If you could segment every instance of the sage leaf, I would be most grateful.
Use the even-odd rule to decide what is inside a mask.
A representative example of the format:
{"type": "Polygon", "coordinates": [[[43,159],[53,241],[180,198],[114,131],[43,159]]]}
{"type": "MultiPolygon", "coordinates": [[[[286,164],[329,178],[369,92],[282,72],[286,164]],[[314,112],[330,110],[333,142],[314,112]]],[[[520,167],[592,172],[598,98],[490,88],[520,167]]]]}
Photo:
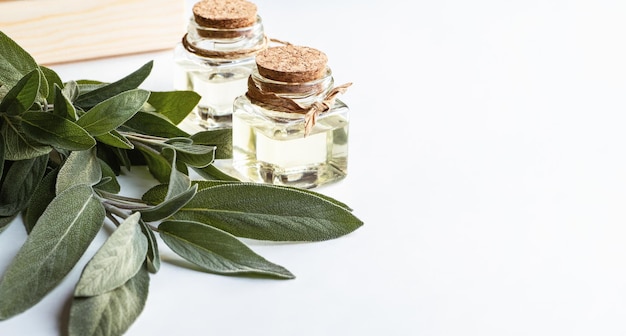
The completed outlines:
{"type": "Polygon", "coordinates": [[[5,96],[0,104],[0,112],[5,112],[11,115],[17,115],[26,111],[33,105],[38,95],[41,78],[39,70],[35,69],[28,73],[13,86],[5,96]]]}
{"type": "MultiPolygon", "coordinates": [[[[164,201],[158,205],[146,210],[141,211],[143,220],[147,222],[152,222],[161,220],[167,218],[175,213],[192,199],[195,195],[197,191],[197,186],[191,187],[191,182],[188,176],[175,169],[171,169],[167,193],[164,201]]],[[[167,148],[162,149],[166,153],[170,153],[166,156],[171,156],[171,166],[175,166],[177,158],[176,152],[174,150],[167,148]]]]}
{"type": "Polygon", "coordinates": [[[209,165],[205,167],[190,167],[203,178],[209,180],[232,181],[238,181],[240,180],[224,172],[218,168],[213,165],[209,165]]]}
{"type": "Polygon", "coordinates": [[[149,170],[153,177],[162,183],[167,183],[169,179],[171,173],[172,167],[166,158],[161,155],[153,149],[145,145],[138,143],[136,147],[143,155],[146,161],[149,170]]]}
{"type": "Polygon", "coordinates": [[[103,206],[94,196],[90,187],[85,185],[78,185],[58,195],[50,204],[44,212],[9,266],[0,282],[0,320],[4,320],[16,315],[28,309],[37,303],[59,284],[75,265],[88,247],[101,227],[105,217],[105,212],[103,206]]]}
{"type": "Polygon", "coordinates": [[[174,124],[178,124],[184,120],[187,116],[195,107],[200,100],[201,96],[197,93],[192,91],[171,91],[169,92],[151,92],[148,102],[155,110],[156,112],[165,116],[174,124]]]}
{"type": "Polygon", "coordinates": [[[232,235],[215,228],[200,223],[189,221],[164,221],[159,226],[159,233],[165,243],[175,252],[185,259],[211,272],[228,275],[233,274],[254,274],[286,279],[291,279],[295,276],[284,268],[268,261],[256,253],[232,235]]]}
{"type": "Polygon", "coordinates": [[[140,213],[134,213],[123,221],[120,226],[116,229],[86,265],[76,286],[74,296],[94,296],[102,294],[121,286],[136,274],[142,266],[145,259],[148,248],[148,243],[146,238],[143,234],[139,225],[140,213]]]}
{"type": "Polygon", "coordinates": [[[59,169],[56,168],[45,175],[37,187],[34,191],[23,218],[25,227],[27,232],[30,233],[38,220],[48,206],[56,196],[55,191],[56,181],[59,169]]]}
{"type": "Polygon", "coordinates": [[[73,122],[55,114],[44,112],[27,112],[21,115],[22,121],[21,125],[25,134],[40,143],[67,150],[75,151],[88,150],[96,144],[95,139],[85,130],[81,127],[73,122]]]}
{"type": "Polygon", "coordinates": [[[117,131],[113,130],[109,132],[95,137],[99,141],[107,145],[123,149],[133,149],[134,145],[124,136],[117,131]]]}
{"type": "Polygon", "coordinates": [[[82,184],[92,186],[99,182],[102,177],[102,171],[94,149],[86,151],[72,151],[64,163],[59,172],[56,185],[56,194],[59,194],[65,190],[77,185],[82,184]]]}
{"type": "Polygon", "coordinates": [[[126,91],[119,94],[99,103],[89,110],[77,120],[77,123],[90,133],[95,136],[106,134],[122,125],[134,115],[148,99],[149,92],[141,89],[133,89],[135,90],[126,91]]]}
{"type": "Polygon", "coordinates": [[[228,159],[232,158],[232,129],[217,129],[215,130],[202,131],[191,135],[191,139],[195,142],[193,144],[216,146],[217,148],[215,152],[215,159],[228,159]]]}
{"type": "MultiPolygon", "coordinates": [[[[55,84],[54,88],[55,96],[54,114],[72,121],[76,121],[78,117],[75,107],[73,105],[70,97],[66,96],[65,91],[55,84]]],[[[68,88],[68,94],[72,94],[71,89],[72,88],[68,88]]]]}
{"type": "Polygon", "coordinates": [[[174,215],[172,219],[194,221],[213,226],[236,236],[254,239],[277,241],[318,241],[336,238],[348,234],[364,224],[349,211],[323,198],[296,189],[276,188],[270,185],[233,183],[211,187],[198,192],[192,201],[174,215]]]}
{"type": "MultiPolygon", "coordinates": [[[[142,200],[150,204],[157,204],[162,202],[165,200],[168,189],[168,184],[160,184],[151,188],[142,195],[142,200]]],[[[314,196],[322,198],[328,201],[349,211],[352,211],[352,208],[346,204],[338,200],[323,194],[307,189],[302,189],[294,187],[274,185],[268,188],[281,188],[290,189],[302,192],[309,193],[314,196]]],[[[198,186],[198,191],[203,190],[214,186],[237,183],[238,184],[254,184],[256,183],[227,181],[211,180],[198,180],[191,182],[198,186]]]]}
{"type": "Polygon", "coordinates": [[[27,52],[14,41],[1,31],[0,32],[0,50],[3,50],[0,54],[0,84],[5,86],[12,87],[25,75],[33,70],[38,68],[38,65],[31,55],[27,52]]]}
{"type": "Polygon", "coordinates": [[[121,191],[121,187],[118,181],[115,173],[111,167],[102,159],[98,159],[103,178],[98,185],[97,183],[97,189],[116,194],[121,191]],[[108,178],[108,181],[104,182],[104,178],[108,178]]]}
{"type": "Polygon", "coordinates": [[[188,203],[196,195],[197,191],[197,185],[194,185],[184,192],[177,195],[149,209],[141,211],[143,219],[147,222],[153,222],[162,220],[167,218],[173,215],[188,203]]]}
{"type": "MultiPolygon", "coordinates": [[[[127,91],[132,91],[140,86],[151,72],[153,65],[153,61],[150,61],[134,72],[123,78],[113,83],[104,85],[93,82],[98,86],[94,89],[80,95],[75,102],[76,104],[86,110],[91,108],[102,102],[127,91]]],[[[141,107],[142,103],[138,109],[136,111],[141,107]]]]}
{"type": "Polygon", "coordinates": [[[192,167],[196,167],[200,168],[205,167],[213,163],[214,160],[215,146],[198,145],[175,141],[169,141],[163,146],[176,150],[179,160],[192,167]]]}
{"type": "Polygon", "coordinates": [[[5,159],[14,161],[30,159],[47,154],[52,150],[52,147],[46,145],[42,145],[26,138],[24,134],[20,131],[21,127],[10,119],[5,118],[0,130],[0,133],[4,134],[5,148],[5,159]]]}
{"type": "Polygon", "coordinates": [[[148,243],[148,250],[146,258],[146,265],[149,272],[153,273],[157,273],[160,268],[160,263],[161,263],[157,239],[150,227],[141,219],[140,219],[139,223],[141,227],[142,233],[146,236],[148,243]]]}
{"type": "Polygon", "coordinates": [[[57,73],[53,70],[47,67],[43,66],[38,66],[42,74],[42,79],[46,87],[44,93],[44,88],[42,84],[41,90],[43,97],[50,103],[54,104],[56,100],[55,87],[62,87],[63,83],[61,79],[57,73]]]}
{"type": "Polygon", "coordinates": [[[148,294],[149,286],[149,273],[142,267],[133,278],[129,280],[123,285],[109,292],[100,295],[89,297],[74,297],[70,310],[69,327],[69,336],[97,335],[101,336],[120,335],[124,334],[133,323],[139,316],[144,309],[148,294]]]}
{"type": "Polygon", "coordinates": [[[5,145],[4,136],[1,131],[0,134],[0,179],[3,175],[5,160],[5,145]]]}
{"type": "MultiPolygon", "coordinates": [[[[182,173],[176,169],[171,169],[167,193],[165,199],[166,201],[170,200],[179,195],[188,191],[191,186],[191,179],[187,175],[182,173]]],[[[163,153],[171,156],[171,166],[174,167],[177,161],[177,155],[176,151],[167,148],[163,148],[163,153]]]]}
{"type": "Polygon", "coordinates": [[[72,80],[73,81],[70,81],[66,82],[62,89],[62,93],[70,102],[74,102],[78,97],[80,93],[79,87],[77,82],[72,80]]]}
{"type": "Polygon", "coordinates": [[[153,112],[138,111],[131,119],[124,123],[123,130],[165,138],[178,137],[185,137],[190,135],[181,129],[180,129],[164,116],[153,112]]]}
{"type": "Polygon", "coordinates": [[[17,161],[12,164],[6,173],[0,192],[0,216],[11,216],[16,214],[26,208],[34,192],[44,175],[48,160],[48,156],[41,156],[36,158],[17,161]]]}

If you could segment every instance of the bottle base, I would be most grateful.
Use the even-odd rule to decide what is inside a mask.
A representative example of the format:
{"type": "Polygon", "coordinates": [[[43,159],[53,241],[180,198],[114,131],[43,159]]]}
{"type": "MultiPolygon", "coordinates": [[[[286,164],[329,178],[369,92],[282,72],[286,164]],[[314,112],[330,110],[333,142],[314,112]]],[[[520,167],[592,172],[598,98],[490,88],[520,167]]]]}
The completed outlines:
{"type": "Polygon", "coordinates": [[[246,178],[249,182],[264,183],[309,189],[328,184],[340,181],[346,177],[346,171],[332,164],[319,164],[301,167],[294,167],[287,169],[267,163],[260,162],[241,165],[241,164],[234,163],[234,168],[239,174],[246,178]]]}
{"type": "Polygon", "coordinates": [[[194,121],[197,125],[206,130],[226,128],[232,128],[232,113],[218,114],[211,113],[210,108],[197,107],[195,115],[193,114],[194,121]]]}

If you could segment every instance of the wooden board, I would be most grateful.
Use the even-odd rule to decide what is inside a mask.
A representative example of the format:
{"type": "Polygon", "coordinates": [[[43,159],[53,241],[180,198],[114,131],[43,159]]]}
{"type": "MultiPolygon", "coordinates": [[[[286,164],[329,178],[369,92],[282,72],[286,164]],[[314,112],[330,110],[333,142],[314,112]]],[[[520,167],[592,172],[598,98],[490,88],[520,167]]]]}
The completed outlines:
{"type": "Polygon", "coordinates": [[[22,0],[12,1],[0,0],[0,30],[10,37],[32,54],[38,63],[48,64],[173,48],[182,37],[186,29],[185,4],[184,0],[22,0]]]}

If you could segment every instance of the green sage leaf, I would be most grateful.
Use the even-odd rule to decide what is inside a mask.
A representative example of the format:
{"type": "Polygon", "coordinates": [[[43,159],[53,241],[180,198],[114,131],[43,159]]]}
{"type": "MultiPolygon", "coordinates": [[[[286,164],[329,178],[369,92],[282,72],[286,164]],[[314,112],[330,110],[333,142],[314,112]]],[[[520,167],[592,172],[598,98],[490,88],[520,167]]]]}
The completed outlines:
{"type": "MultiPolygon", "coordinates": [[[[45,87],[46,92],[42,92],[44,98],[50,103],[55,103],[56,99],[55,87],[63,87],[63,83],[61,79],[57,73],[53,70],[49,68],[44,66],[40,66],[39,68],[43,76],[42,78],[45,85],[46,83],[46,89],[45,87]]],[[[43,84],[42,86],[41,91],[44,90],[43,84]]]]}
{"type": "MultiPolygon", "coordinates": [[[[176,169],[171,169],[167,193],[164,200],[168,201],[183,193],[187,192],[191,186],[191,179],[187,175],[182,173],[176,169]]],[[[166,155],[171,156],[171,165],[173,168],[176,164],[178,156],[176,151],[166,148],[164,148],[162,152],[166,155]]]]}
{"type": "Polygon", "coordinates": [[[254,184],[239,184],[235,183],[216,186],[197,192],[196,197],[172,217],[174,219],[200,222],[223,230],[236,236],[254,239],[278,241],[318,241],[336,238],[348,234],[364,224],[346,209],[315,195],[295,189],[279,188],[270,185],[254,184]]]}
{"type": "Polygon", "coordinates": [[[103,134],[95,137],[97,140],[107,145],[123,149],[133,149],[134,146],[126,137],[115,130],[113,130],[108,133],[103,134]]]}
{"type": "Polygon", "coordinates": [[[21,127],[10,118],[5,118],[0,130],[0,132],[4,135],[5,147],[5,159],[14,161],[31,159],[40,156],[48,154],[52,149],[50,146],[38,144],[32,140],[26,138],[24,134],[21,131],[21,127]]]}
{"type": "Polygon", "coordinates": [[[214,160],[215,146],[197,145],[193,144],[191,145],[183,142],[173,141],[168,141],[163,146],[176,150],[179,160],[192,167],[196,167],[201,168],[210,165],[214,160]]]}
{"type": "Polygon", "coordinates": [[[95,296],[105,293],[121,286],[136,274],[142,266],[145,259],[148,248],[148,243],[146,238],[141,231],[139,224],[140,214],[134,213],[122,222],[122,223],[110,236],[87,264],[84,269],[75,290],[74,296],[95,296]]]}
{"type": "Polygon", "coordinates": [[[124,130],[154,136],[166,138],[179,137],[184,137],[189,136],[189,134],[180,129],[164,116],[153,112],[149,112],[139,111],[129,120],[124,124],[123,128],[124,130]]]}
{"type": "Polygon", "coordinates": [[[37,97],[41,80],[41,75],[38,69],[35,69],[28,73],[13,86],[5,96],[0,104],[0,112],[6,112],[10,115],[18,115],[28,110],[34,103],[37,97]]]}
{"type": "Polygon", "coordinates": [[[172,167],[166,158],[159,154],[158,152],[151,148],[142,144],[137,144],[136,148],[142,153],[145,158],[148,168],[153,177],[162,183],[167,183],[169,179],[171,173],[172,167]]]}
{"type": "Polygon", "coordinates": [[[158,243],[154,234],[150,227],[142,220],[139,221],[143,233],[146,237],[148,242],[148,250],[146,258],[147,263],[146,264],[148,271],[152,273],[157,273],[160,268],[161,261],[158,247],[158,243]]]}
{"type": "Polygon", "coordinates": [[[228,159],[232,158],[232,129],[217,129],[215,130],[202,131],[192,135],[191,134],[191,138],[194,142],[194,144],[216,146],[217,148],[215,152],[215,159],[228,159]]]}
{"type": "Polygon", "coordinates": [[[156,112],[165,116],[174,124],[178,124],[187,117],[187,116],[195,107],[200,100],[200,95],[192,91],[173,91],[169,92],[151,92],[148,102],[155,110],[156,112]]]}
{"type": "Polygon", "coordinates": [[[149,284],[149,276],[147,271],[142,267],[133,278],[127,281],[124,285],[104,294],[90,297],[74,297],[70,310],[69,329],[69,336],[100,335],[100,336],[119,335],[123,335],[139,316],[144,309],[148,294],[149,284]]]}
{"type": "Polygon", "coordinates": [[[147,222],[153,222],[162,220],[168,218],[174,214],[191,201],[197,192],[197,185],[194,185],[186,191],[175,196],[147,210],[141,210],[142,218],[147,222]]]}
{"type": "MultiPolygon", "coordinates": [[[[164,201],[168,192],[168,184],[160,184],[151,188],[142,195],[142,200],[150,204],[158,204],[164,201]]],[[[328,201],[349,211],[352,211],[352,208],[346,204],[338,200],[320,193],[307,189],[302,189],[294,187],[276,185],[271,187],[281,189],[281,188],[290,189],[311,194],[312,195],[322,198],[328,201]]],[[[211,180],[199,180],[197,181],[192,181],[192,183],[198,186],[198,191],[219,185],[232,184],[251,184],[256,185],[255,183],[211,180]]]]}
{"type": "Polygon", "coordinates": [[[35,190],[27,207],[24,218],[24,224],[27,232],[30,233],[38,220],[48,206],[56,196],[55,191],[56,181],[59,169],[57,168],[45,175],[35,190]]]}
{"type": "MultiPolygon", "coordinates": [[[[72,103],[71,98],[66,95],[65,91],[55,84],[54,88],[55,96],[54,114],[64,118],[75,122],[78,118],[76,110],[72,103]]],[[[71,92],[72,88],[68,88],[68,94],[74,94],[71,92]]]]}
{"type": "MultiPolygon", "coordinates": [[[[105,85],[102,85],[79,96],[75,103],[79,106],[86,110],[91,108],[102,102],[127,91],[133,91],[140,86],[151,72],[153,65],[153,61],[150,61],[134,72],[123,78],[113,83],[105,85]]],[[[147,101],[147,97],[144,101],[136,111],[147,101]]]]}
{"type": "Polygon", "coordinates": [[[40,143],[63,149],[75,151],[87,150],[93,147],[96,143],[95,139],[85,130],[75,123],[60,116],[51,113],[43,112],[27,112],[21,115],[22,121],[21,125],[25,134],[40,143]]]}
{"type": "MultiPolygon", "coordinates": [[[[158,205],[146,210],[141,211],[143,220],[147,222],[152,222],[161,220],[167,218],[175,213],[192,199],[195,195],[197,191],[197,186],[191,187],[191,182],[188,176],[175,169],[171,169],[167,193],[164,201],[158,205]]],[[[177,158],[176,152],[174,150],[167,148],[162,149],[166,155],[171,157],[171,166],[175,166],[177,158]]]]}
{"type": "Polygon", "coordinates": [[[3,50],[0,54],[0,85],[12,87],[25,75],[33,70],[38,68],[38,65],[31,55],[27,52],[14,41],[1,31],[0,32],[0,50],[3,50]]]}
{"type": "Polygon", "coordinates": [[[95,149],[85,151],[72,151],[61,168],[57,177],[56,192],[57,195],[65,190],[77,185],[82,184],[92,186],[98,183],[102,177],[102,171],[96,153],[95,149]]]}
{"type": "Polygon", "coordinates": [[[4,136],[2,132],[0,132],[0,179],[3,175],[3,173],[5,161],[5,145],[4,136]]]}
{"type": "Polygon", "coordinates": [[[72,80],[68,82],[63,85],[62,93],[70,102],[74,102],[78,97],[80,94],[79,86],[77,82],[72,80]]]}
{"type": "Polygon", "coordinates": [[[113,169],[102,159],[98,159],[103,178],[101,182],[97,185],[97,189],[116,194],[121,191],[121,187],[117,179],[117,177],[113,169]],[[109,178],[109,182],[103,183],[104,178],[109,178]]]}
{"type": "Polygon", "coordinates": [[[78,119],[77,123],[90,133],[95,136],[106,134],[122,125],[134,115],[148,99],[149,92],[141,89],[136,89],[123,92],[104,101],[96,105],[78,119]]]}
{"type": "Polygon", "coordinates": [[[284,268],[268,261],[254,252],[242,242],[232,235],[218,229],[200,223],[189,221],[165,221],[159,225],[159,233],[165,243],[175,252],[187,260],[211,272],[222,274],[256,274],[287,279],[291,279],[295,276],[284,268]]]}
{"type": "Polygon", "coordinates": [[[26,208],[35,190],[38,186],[44,175],[48,160],[48,156],[41,156],[34,159],[22,160],[14,162],[7,171],[0,192],[0,216],[11,216],[16,214],[26,208]]]}
{"type": "Polygon", "coordinates": [[[7,319],[28,309],[38,302],[57,286],[75,265],[88,247],[101,227],[105,217],[105,212],[101,203],[93,197],[92,189],[85,185],[78,185],[58,195],[51,203],[42,215],[16,256],[8,267],[0,283],[0,320],[7,319]]]}

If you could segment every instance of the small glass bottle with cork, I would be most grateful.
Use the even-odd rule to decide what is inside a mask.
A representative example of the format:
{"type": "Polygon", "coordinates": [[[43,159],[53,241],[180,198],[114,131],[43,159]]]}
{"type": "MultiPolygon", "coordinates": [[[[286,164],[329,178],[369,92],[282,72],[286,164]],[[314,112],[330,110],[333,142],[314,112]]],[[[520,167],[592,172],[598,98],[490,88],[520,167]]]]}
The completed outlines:
{"type": "Polygon", "coordinates": [[[346,176],[348,164],[348,141],[349,107],[335,97],[345,91],[351,83],[335,86],[331,70],[327,63],[327,56],[319,50],[305,46],[285,45],[266,49],[258,53],[255,60],[257,66],[249,77],[247,93],[235,99],[233,114],[233,168],[246,179],[253,182],[268,183],[305,188],[311,188],[340,180],[346,176]]]}
{"type": "Polygon", "coordinates": [[[233,102],[236,97],[246,92],[248,77],[255,66],[254,58],[257,53],[267,47],[268,43],[261,18],[257,13],[256,4],[243,0],[201,0],[192,7],[193,15],[188,25],[188,31],[174,51],[174,59],[176,67],[174,86],[176,90],[189,90],[197,92],[201,98],[193,113],[186,119],[186,124],[198,131],[207,129],[230,128],[231,124],[233,102]]]}

